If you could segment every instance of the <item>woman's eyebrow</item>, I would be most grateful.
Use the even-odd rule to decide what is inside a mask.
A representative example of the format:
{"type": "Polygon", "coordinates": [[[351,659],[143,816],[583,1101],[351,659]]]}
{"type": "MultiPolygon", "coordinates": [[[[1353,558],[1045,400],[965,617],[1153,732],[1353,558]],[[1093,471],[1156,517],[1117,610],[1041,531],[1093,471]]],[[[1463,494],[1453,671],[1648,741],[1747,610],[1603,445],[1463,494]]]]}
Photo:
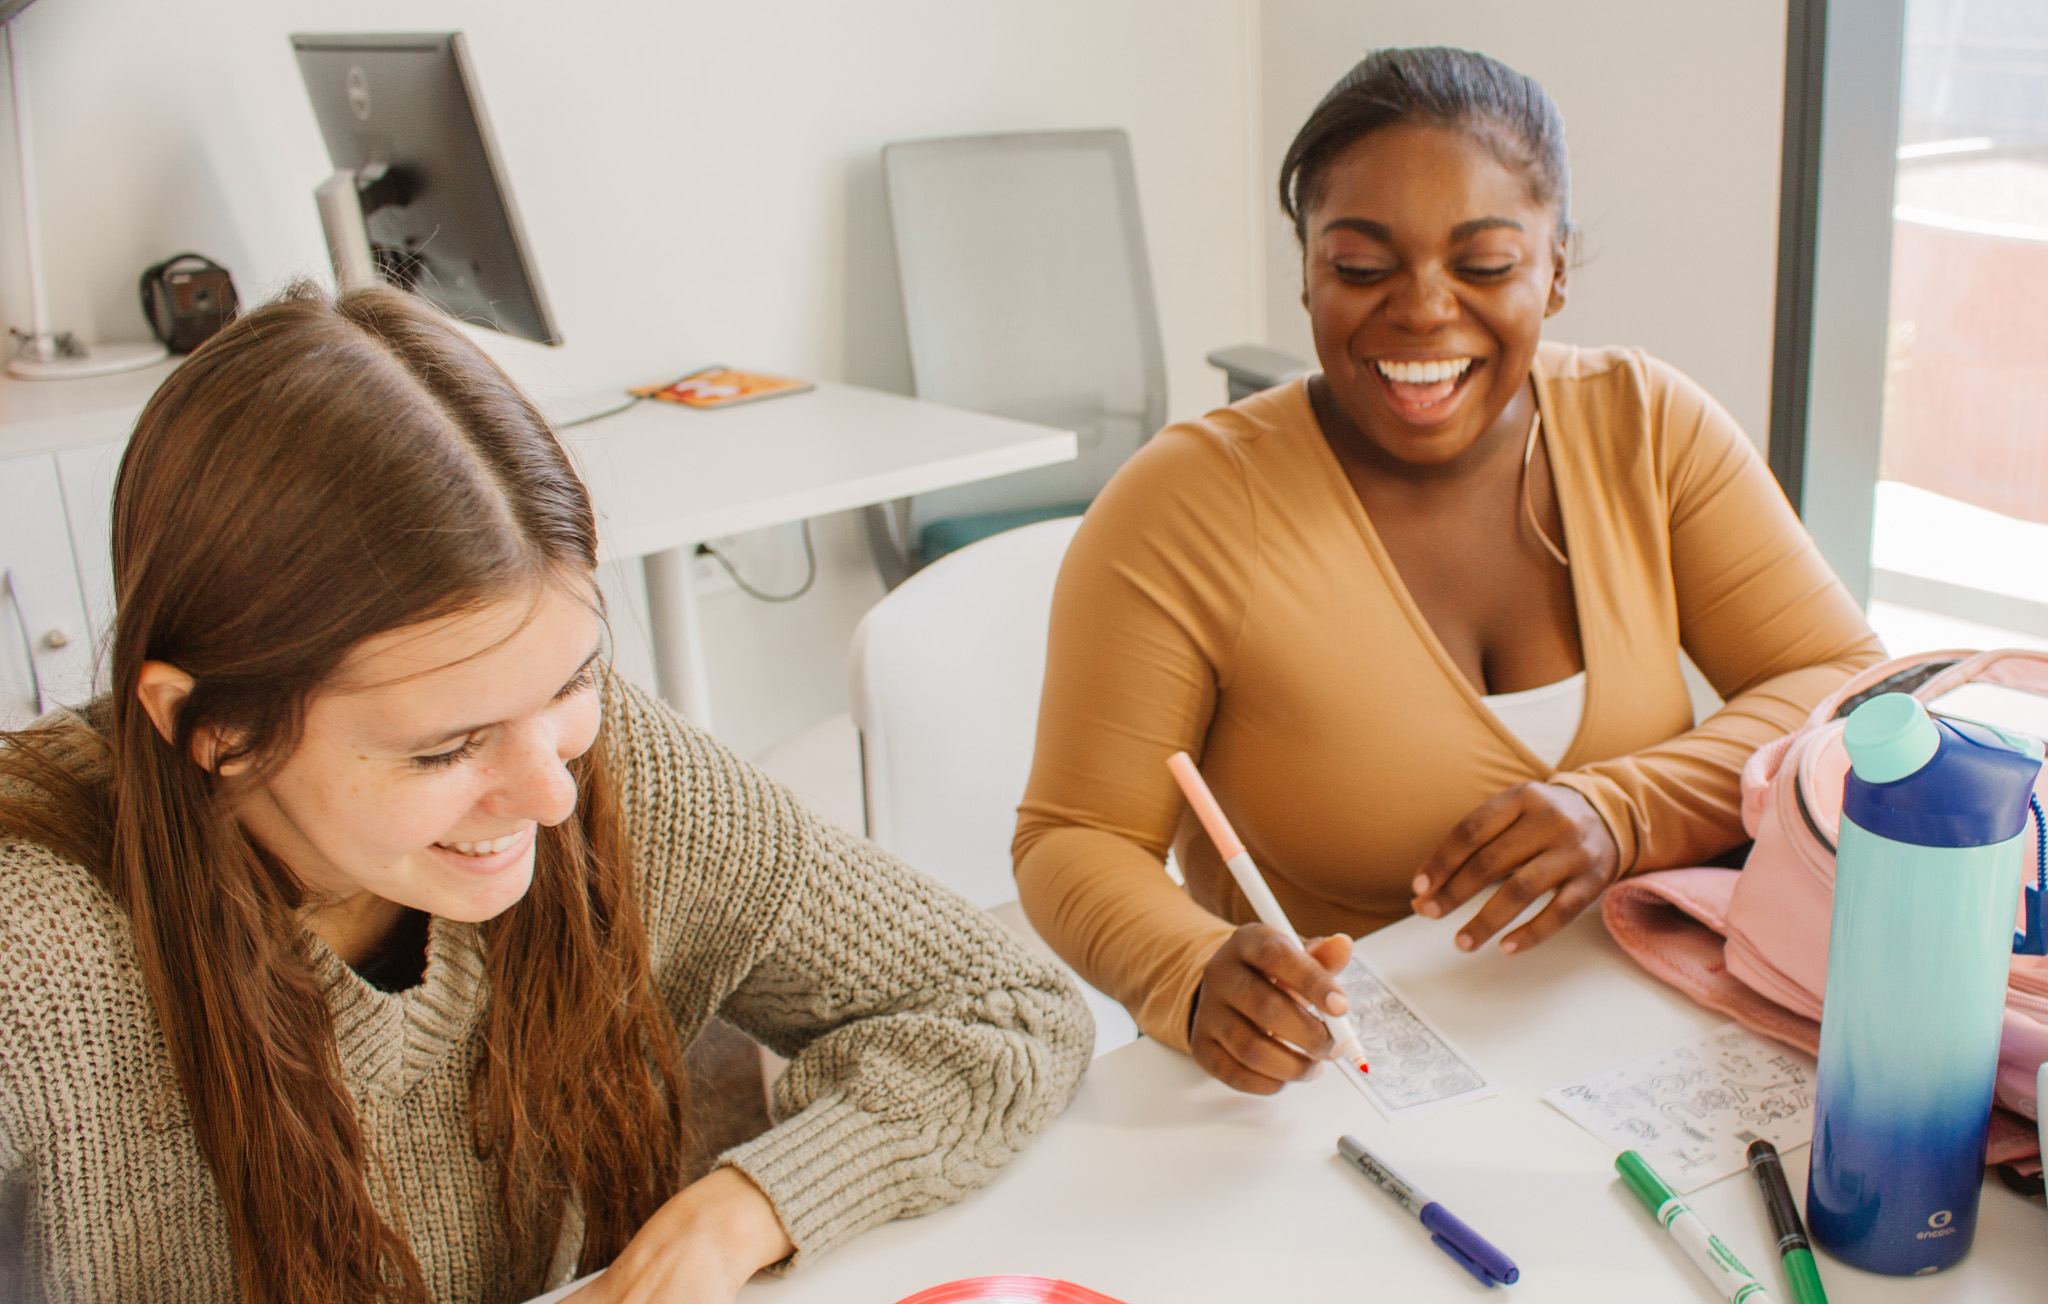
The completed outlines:
{"type": "Polygon", "coordinates": [[[1393,234],[1391,228],[1384,223],[1360,218],[1337,218],[1326,224],[1323,230],[1325,234],[1337,230],[1349,230],[1358,232],[1383,243],[1392,243],[1393,234]]]}
{"type": "MultiPolygon", "coordinates": [[[[424,752],[483,731],[496,722],[458,727],[434,737],[413,739],[393,746],[392,751],[402,753],[415,753],[424,752]]],[[[601,655],[602,643],[589,654],[550,700],[561,700],[601,655]]]]}
{"type": "Polygon", "coordinates": [[[557,692],[554,700],[559,700],[575,688],[584,675],[599,658],[602,651],[601,642],[589,654],[557,692]]]}
{"type": "MultiPolygon", "coordinates": [[[[1521,222],[1507,216],[1488,216],[1463,222],[1451,228],[1450,237],[1452,242],[1460,242],[1486,230],[1503,228],[1518,231],[1527,230],[1521,222]]],[[[1383,243],[1393,244],[1393,230],[1384,223],[1362,218],[1336,218],[1322,228],[1325,233],[1338,230],[1354,231],[1383,243]]]]}
{"type": "Polygon", "coordinates": [[[1492,216],[1467,221],[1452,228],[1450,239],[1454,242],[1462,241],[1485,230],[1506,228],[1521,232],[1527,231],[1523,224],[1511,218],[1502,216],[1492,216]]]}

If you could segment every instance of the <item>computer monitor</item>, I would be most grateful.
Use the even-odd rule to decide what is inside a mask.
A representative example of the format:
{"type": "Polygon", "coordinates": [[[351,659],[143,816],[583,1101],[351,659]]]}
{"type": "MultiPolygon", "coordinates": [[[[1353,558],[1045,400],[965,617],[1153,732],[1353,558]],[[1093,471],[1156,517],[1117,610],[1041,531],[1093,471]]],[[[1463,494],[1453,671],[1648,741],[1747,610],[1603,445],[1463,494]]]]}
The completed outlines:
{"type": "Polygon", "coordinates": [[[336,174],[317,192],[338,278],[346,286],[378,278],[409,288],[460,319],[544,344],[561,343],[534,267],[476,87],[460,32],[374,35],[294,35],[291,39],[336,174]]]}

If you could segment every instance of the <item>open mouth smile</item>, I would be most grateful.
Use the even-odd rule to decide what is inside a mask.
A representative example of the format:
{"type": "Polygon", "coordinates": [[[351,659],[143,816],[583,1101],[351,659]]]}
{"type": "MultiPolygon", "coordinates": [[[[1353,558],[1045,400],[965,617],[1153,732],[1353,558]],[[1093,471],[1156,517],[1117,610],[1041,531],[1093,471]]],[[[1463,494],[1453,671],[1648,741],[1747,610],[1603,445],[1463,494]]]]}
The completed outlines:
{"type": "Polygon", "coordinates": [[[529,824],[515,832],[491,839],[468,841],[451,840],[432,844],[431,850],[446,858],[445,862],[469,872],[480,874],[491,874],[520,862],[532,847],[538,825],[529,824]]]}
{"type": "Polygon", "coordinates": [[[1483,360],[1469,356],[1415,361],[1373,360],[1373,368],[1391,407],[1398,416],[1412,424],[1432,425],[1448,417],[1472,376],[1483,366],[1483,360]]]}

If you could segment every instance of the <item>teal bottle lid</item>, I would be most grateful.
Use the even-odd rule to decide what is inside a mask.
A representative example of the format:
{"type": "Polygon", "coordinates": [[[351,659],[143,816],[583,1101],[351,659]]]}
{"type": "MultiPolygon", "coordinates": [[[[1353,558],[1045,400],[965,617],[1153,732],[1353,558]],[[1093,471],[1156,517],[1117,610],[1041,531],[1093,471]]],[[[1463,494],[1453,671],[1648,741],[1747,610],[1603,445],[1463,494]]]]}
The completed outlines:
{"type": "Polygon", "coordinates": [[[1940,734],[1924,706],[1917,699],[1902,693],[1885,693],[1867,701],[1850,714],[1842,737],[1854,772],[1865,783],[1878,784],[1895,782],[1916,772],[1933,757],[1939,746],[1940,734]]]}

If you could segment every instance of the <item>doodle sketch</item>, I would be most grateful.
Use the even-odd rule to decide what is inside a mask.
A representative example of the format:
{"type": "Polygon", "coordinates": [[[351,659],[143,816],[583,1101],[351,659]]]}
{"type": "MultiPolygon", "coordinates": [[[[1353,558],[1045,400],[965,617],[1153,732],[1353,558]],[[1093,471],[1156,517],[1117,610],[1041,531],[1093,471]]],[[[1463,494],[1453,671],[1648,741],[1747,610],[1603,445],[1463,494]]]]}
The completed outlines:
{"type": "Polygon", "coordinates": [[[1746,1168],[1746,1145],[1760,1137],[1785,1150],[1810,1141],[1815,1063],[1807,1056],[1762,1039],[1732,1023],[1665,1051],[1606,1071],[1546,1093],[1544,1100],[1615,1149],[1635,1149],[1681,1195],[1746,1168]]]}
{"type": "Polygon", "coordinates": [[[1350,1000],[1350,1016],[1356,1027],[1371,1070],[1363,1081],[1382,1112],[1391,1115],[1493,1095],[1492,1086],[1464,1054],[1418,1012],[1361,955],[1356,953],[1338,979],[1350,1000]]]}

